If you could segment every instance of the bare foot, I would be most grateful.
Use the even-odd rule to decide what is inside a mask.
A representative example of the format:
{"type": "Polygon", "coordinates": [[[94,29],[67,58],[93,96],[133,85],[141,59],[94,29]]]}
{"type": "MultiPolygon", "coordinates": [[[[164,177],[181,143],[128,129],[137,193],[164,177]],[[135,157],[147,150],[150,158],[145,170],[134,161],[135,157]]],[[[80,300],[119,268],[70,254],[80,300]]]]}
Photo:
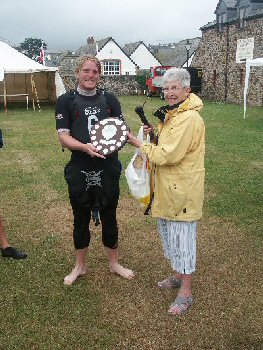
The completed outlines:
{"type": "Polygon", "coordinates": [[[73,284],[79,276],[82,276],[86,274],[87,270],[86,266],[82,267],[83,268],[75,266],[71,273],[64,278],[64,284],[69,286],[73,284]]]}
{"type": "Polygon", "coordinates": [[[117,264],[110,265],[110,272],[118,274],[122,277],[126,279],[130,279],[134,278],[135,275],[133,271],[126,268],[125,268],[118,263],[115,263],[117,264]]]}

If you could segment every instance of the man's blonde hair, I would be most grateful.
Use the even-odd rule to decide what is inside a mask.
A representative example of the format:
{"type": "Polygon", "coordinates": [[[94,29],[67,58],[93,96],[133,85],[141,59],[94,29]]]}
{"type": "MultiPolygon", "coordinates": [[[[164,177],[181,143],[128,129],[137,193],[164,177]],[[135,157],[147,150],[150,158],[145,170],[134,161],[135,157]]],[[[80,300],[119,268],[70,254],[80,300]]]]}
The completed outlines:
{"type": "Polygon", "coordinates": [[[95,57],[90,55],[81,55],[76,61],[75,73],[77,74],[81,70],[83,66],[86,61],[93,61],[96,65],[98,69],[100,75],[101,73],[101,64],[99,60],[95,57]]]}

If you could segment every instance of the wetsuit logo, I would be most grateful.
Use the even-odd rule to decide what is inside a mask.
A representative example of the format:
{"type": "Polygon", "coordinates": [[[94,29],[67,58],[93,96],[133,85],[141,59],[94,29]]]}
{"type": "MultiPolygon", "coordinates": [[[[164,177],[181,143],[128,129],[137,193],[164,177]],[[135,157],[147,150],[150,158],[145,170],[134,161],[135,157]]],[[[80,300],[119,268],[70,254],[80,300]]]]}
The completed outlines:
{"type": "Polygon", "coordinates": [[[85,109],[85,115],[88,116],[88,127],[89,133],[93,124],[94,125],[98,120],[98,117],[96,115],[100,112],[100,108],[92,107],[88,107],[86,108],[85,109]]]}
{"type": "Polygon", "coordinates": [[[102,187],[101,178],[101,173],[104,171],[102,170],[97,172],[95,171],[88,172],[82,171],[80,172],[86,175],[86,190],[90,188],[91,187],[95,186],[102,187]]]}

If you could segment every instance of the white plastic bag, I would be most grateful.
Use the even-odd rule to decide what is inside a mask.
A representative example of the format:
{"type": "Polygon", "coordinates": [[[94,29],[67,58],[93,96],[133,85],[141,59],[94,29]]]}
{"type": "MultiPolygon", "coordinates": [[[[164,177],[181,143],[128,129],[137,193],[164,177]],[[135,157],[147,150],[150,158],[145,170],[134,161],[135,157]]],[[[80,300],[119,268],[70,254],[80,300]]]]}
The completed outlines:
{"type": "MultiPolygon", "coordinates": [[[[148,205],[150,202],[150,163],[146,155],[142,153],[137,149],[135,153],[127,167],[125,171],[125,175],[127,180],[128,186],[130,190],[132,195],[143,205],[148,205]]],[[[143,126],[141,126],[137,137],[142,143],[144,134],[143,131],[143,126]]],[[[147,135],[147,141],[148,137],[147,135]]]]}

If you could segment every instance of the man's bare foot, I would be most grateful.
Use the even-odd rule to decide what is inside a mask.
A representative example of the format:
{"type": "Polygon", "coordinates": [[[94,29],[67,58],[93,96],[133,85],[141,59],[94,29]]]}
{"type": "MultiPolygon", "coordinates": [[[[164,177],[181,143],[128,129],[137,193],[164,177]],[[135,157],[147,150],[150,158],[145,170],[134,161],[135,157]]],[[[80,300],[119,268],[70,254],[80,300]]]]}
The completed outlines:
{"type": "Polygon", "coordinates": [[[110,265],[110,272],[113,273],[119,274],[122,277],[126,279],[130,279],[134,278],[135,275],[133,271],[126,268],[125,268],[118,263],[110,265]]]}
{"type": "Polygon", "coordinates": [[[69,286],[73,284],[79,276],[82,276],[86,274],[87,270],[86,266],[82,267],[79,267],[75,266],[71,273],[64,278],[64,284],[69,286]]]}

